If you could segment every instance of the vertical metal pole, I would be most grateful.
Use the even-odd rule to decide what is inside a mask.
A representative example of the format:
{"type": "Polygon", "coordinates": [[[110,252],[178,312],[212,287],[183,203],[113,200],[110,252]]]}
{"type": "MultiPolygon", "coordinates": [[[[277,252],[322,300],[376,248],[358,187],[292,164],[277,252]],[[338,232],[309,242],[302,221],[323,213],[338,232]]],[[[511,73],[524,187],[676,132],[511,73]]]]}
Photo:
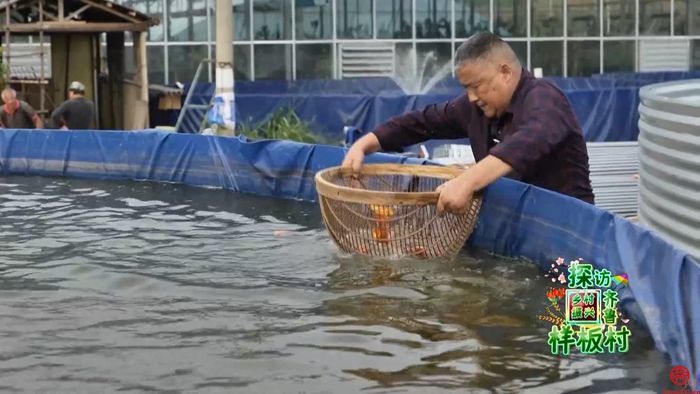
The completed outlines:
{"type": "MultiPolygon", "coordinates": [[[[99,95],[99,88],[98,86],[99,82],[98,75],[99,71],[95,67],[91,65],[92,77],[92,87],[91,91],[96,109],[94,113],[95,114],[94,125],[97,129],[101,128],[101,114],[99,110],[100,106],[101,98],[99,95]]],[[[99,36],[93,35],[90,38],[90,54],[89,59],[99,59],[100,43],[99,36]]],[[[142,129],[148,128],[147,121],[145,126],[141,127],[142,129]]],[[[148,111],[146,108],[146,120],[148,116],[148,111]]]]}
{"type": "MultiPolygon", "coordinates": [[[[211,10],[210,5],[213,0],[206,0],[205,4],[206,26],[206,31],[207,53],[206,58],[211,60],[212,56],[212,34],[211,30],[212,24],[212,14],[211,10]]],[[[212,72],[214,71],[212,65],[207,65],[207,81],[212,83],[212,72]]]]}
{"type": "Polygon", "coordinates": [[[675,20],[675,11],[674,13],[675,7],[675,0],[671,0],[670,7],[671,5],[670,12],[670,30],[671,36],[675,36],[675,28],[674,24],[675,20]]]}
{"type": "Polygon", "coordinates": [[[216,0],[216,7],[215,9],[216,21],[216,100],[222,100],[223,102],[220,108],[223,113],[223,125],[219,125],[217,129],[217,134],[222,135],[235,135],[235,129],[234,85],[233,58],[233,5],[231,0],[216,0]]]}
{"type": "Polygon", "coordinates": [[[63,21],[64,17],[64,0],[58,0],[58,19],[59,21],[63,21]]]}
{"type": "Polygon", "coordinates": [[[563,0],[563,35],[564,39],[563,44],[563,63],[562,68],[563,66],[562,75],[566,78],[568,75],[568,18],[568,0],[563,0]]]}
{"type": "Polygon", "coordinates": [[[249,22],[250,42],[250,62],[251,80],[254,81],[256,80],[255,61],[255,55],[254,50],[256,46],[253,46],[253,41],[255,37],[255,32],[254,7],[253,0],[248,0],[249,8],[248,12],[250,24],[249,22]]]}
{"type": "Polygon", "coordinates": [[[636,60],[635,65],[635,72],[638,72],[640,68],[640,36],[639,32],[640,28],[640,13],[639,0],[635,0],[635,10],[634,14],[635,18],[635,60],[636,60]]]}
{"type": "Polygon", "coordinates": [[[10,36],[10,32],[9,28],[10,24],[10,14],[12,5],[8,2],[6,6],[5,13],[5,55],[7,67],[7,74],[6,78],[9,83],[11,76],[11,53],[10,36]]]}
{"type": "MultiPolygon", "coordinates": [[[[370,22],[371,26],[370,26],[372,33],[372,38],[377,39],[378,34],[377,13],[376,0],[372,0],[371,5],[372,9],[371,10],[371,18],[370,22]]],[[[356,25],[359,24],[360,11],[359,0],[358,0],[356,4],[357,10],[357,20],[356,25]]],[[[392,0],[392,5],[394,1],[392,0]]]]}
{"type": "MultiPolygon", "coordinates": [[[[147,31],[142,31],[137,34],[137,43],[139,67],[138,72],[139,72],[140,88],[140,99],[144,102],[148,102],[149,81],[148,80],[147,53],[147,31]]],[[[148,124],[145,125],[148,127],[148,124]]]]}
{"type": "MultiPolygon", "coordinates": [[[[286,9],[285,5],[291,9],[291,38],[292,40],[290,58],[291,56],[291,73],[288,72],[287,79],[296,80],[296,18],[296,2],[283,2],[282,9],[282,17],[288,20],[288,18],[285,18],[286,14],[285,9],[286,9]]],[[[285,61],[289,57],[285,56],[285,61]]]]}
{"type": "MultiPolygon", "coordinates": [[[[415,25],[418,21],[416,11],[415,4],[417,0],[410,0],[409,3],[411,7],[408,17],[409,18],[409,24],[412,24],[411,40],[416,37],[415,30],[415,25]]],[[[402,24],[404,20],[405,6],[405,0],[401,0],[401,11],[400,9],[401,15],[399,25],[399,30],[402,34],[402,24]]]]}
{"type": "MultiPolygon", "coordinates": [[[[452,55],[451,59],[452,63],[451,72],[452,77],[455,77],[455,69],[454,65],[455,63],[456,41],[455,36],[456,38],[456,27],[457,29],[455,18],[456,13],[455,4],[457,2],[451,1],[449,2],[452,4],[451,11],[451,21],[450,26],[451,34],[450,39],[451,37],[451,55],[452,55]]],[[[465,17],[463,18],[461,23],[466,23],[465,17]]],[[[463,9],[467,8],[463,5],[462,5],[463,9]]]]}
{"type": "Polygon", "coordinates": [[[332,43],[333,67],[333,79],[339,79],[339,68],[338,66],[339,62],[338,56],[337,29],[337,0],[332,0],[332,8],[331,6],[332,19],[331,28],[333,44],[332,43]]]}
{"type": "Polygon", "coordinates": [[[39,14],[40,30],[39,34],[40,44],[40,104],[40,113],[43,114],[45,110],[45,100],[44,69],[45,65],[44,42],[44,14],[43,6],[44,0],[39,0],[39,14]]]}
{"type": "Polygon", "coordinates": [[[604,61],[604,27],[603,23],[604,17],[604,4],[605,0],[598,0],[599,10],[599,54],[600,56],[599,71],[601,74],[605,72],[604,61]]]}
{"type": "MultiPolygon", "coordinates": [[[[532,71],[532,61],[531,57],[532,47],[532,42],[530,38],[531,36],[531,15],[530,11],[531,7],[531,0],[527,0],[526,26],[526,30],[527,54],[527,59],[528,69],[532,71]]],[[[515,17],[513,22],[516,22],[515,17]]]]}
{"type": "MultiPolygon", "coordinates": [[[[416,26],[417,22],[416,17],[416,11],[415,4],[416,0],[412,0],[412,11],[411,9],[412,17],[411,15],[412,21],[412,37],[413,37],[412,41],[413,55],[414,53],[413,60],[413,69],[415,73],[414,78],[420,78],[419,72],[417,44],[415,37],[416,37],[416,26]]],[[[420,81],[418,81],[418,87],[420,90],[420,81]]],[[[399,0],[402,2],[403,5],[403,0],[399,0]]]]}
{"type": "Polygon", "coordinates": [[[169,78],[169,71],[170,67],[169,56],[169,47],[168,43],[169,39],[169,23],[168,16],[169,10],[167,6],[166,0],[162,0],[161,5],[163,12],[163,43],[164,65],[164,80],[166,85],[170,83],[169,78]]]}

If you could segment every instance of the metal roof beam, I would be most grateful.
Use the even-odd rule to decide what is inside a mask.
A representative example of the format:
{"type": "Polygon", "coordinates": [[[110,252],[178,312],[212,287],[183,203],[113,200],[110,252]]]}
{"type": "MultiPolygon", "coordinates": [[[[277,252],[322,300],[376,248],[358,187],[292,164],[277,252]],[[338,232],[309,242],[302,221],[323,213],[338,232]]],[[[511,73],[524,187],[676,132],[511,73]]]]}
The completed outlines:
{"type": "Polygon", "coordinates": [[[110,3],[105,3],[108,5],[101,4],[95,1],[91,0],[80,0],[84,3],[96,8],[104,11],[111,14],[127,20],[133,23],[138,23],[142,21],[132,16],[122,12],[116,10],[111,7],[110,3]]]}
{"type": "Polygon", "coordinates": [[[110,22],[106,23],[84,22],[73,21],[69,22],[52,22],[20,24],[11,24],[6,26],[4,30],[14,33],[27,34],[36,33],[43,30],[46,33],[92,33],[113,32],[136,31],[147,31],[149,27],[148,22],[129,23],[127,22],[110,22]]]}
{"type": "Polygon", "coordinates": [[[83,12],[92,7],[92,6],[88,4],[83,6],[77,10],[66,16],[64,20],[74,20],[74,19],[79,17],[83,12]]]}

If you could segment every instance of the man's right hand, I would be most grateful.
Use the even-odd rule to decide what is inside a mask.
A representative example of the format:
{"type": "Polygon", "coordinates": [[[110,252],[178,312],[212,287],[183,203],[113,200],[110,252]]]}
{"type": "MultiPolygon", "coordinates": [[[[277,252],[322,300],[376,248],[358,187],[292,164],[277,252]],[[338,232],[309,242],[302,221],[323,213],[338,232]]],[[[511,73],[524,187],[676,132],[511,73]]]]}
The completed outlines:
{"type": "Polygon", "coordinates": [[[366,154],[372,153],[380,150],[381,146],[375,134],[370,132],[366,135],[354,143],[348,151],[341,165],[344,168],[350,168],[354,174],[359,173],[365,158],[366,154]]]}

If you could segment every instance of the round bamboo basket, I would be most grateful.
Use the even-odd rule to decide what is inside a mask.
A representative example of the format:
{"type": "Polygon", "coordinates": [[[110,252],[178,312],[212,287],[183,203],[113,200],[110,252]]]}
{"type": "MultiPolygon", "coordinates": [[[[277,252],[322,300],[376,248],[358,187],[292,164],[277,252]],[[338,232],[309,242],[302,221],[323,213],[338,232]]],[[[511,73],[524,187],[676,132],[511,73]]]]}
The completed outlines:
{"type": "Polygon", "coordinates": [[[378,164],[365,164],[359,174],[351,175],[351,170],[336,166],[317,172],[315,179],[323,220],[332,238],[343,252],[373,256],[392,257],[413,256],[423,258],[448,257],[457,254],[470,236],[476,224],[482,201],[482,193],[476,193],[465,215],[446,213],[441,217],[437,215],[437,204],[440,194],[434,190],[445,182],[462,174],[465,168],[415,165],[378,164]]]}

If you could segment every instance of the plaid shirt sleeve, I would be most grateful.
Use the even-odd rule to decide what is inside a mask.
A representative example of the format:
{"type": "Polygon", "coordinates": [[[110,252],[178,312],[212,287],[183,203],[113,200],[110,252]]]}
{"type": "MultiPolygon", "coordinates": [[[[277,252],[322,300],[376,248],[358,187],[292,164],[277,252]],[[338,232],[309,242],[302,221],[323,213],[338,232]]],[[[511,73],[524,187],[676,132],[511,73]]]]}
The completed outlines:
{"type": "Polygon", "coordinates": [[[377,127],[373,132],[377,137],[384,151],[396,151],[403,147],[413,145],[431,139],[450,139],[463,138],[468,134],[464,126],[474,117],[470,115],[474,108],[469,102],[467,95],[463,94],[456,98],[445,103],[429,105],[423,109],[392,118],[385,123],[377,127]]]}
{"type": "Polygon", "coordinates": [[[540,160],[551,153],[555,149],[569,136],[571,128],[566,121],[572,116],[566,97],[553,88],[546,86],[541,88],[532,90],[524,99],[520,116],[522,120],[513,133],[505,137],[503,141],[490,150],[490,154],[502,160],[512,167],[521,176],[530,176],[540,160]]]}

